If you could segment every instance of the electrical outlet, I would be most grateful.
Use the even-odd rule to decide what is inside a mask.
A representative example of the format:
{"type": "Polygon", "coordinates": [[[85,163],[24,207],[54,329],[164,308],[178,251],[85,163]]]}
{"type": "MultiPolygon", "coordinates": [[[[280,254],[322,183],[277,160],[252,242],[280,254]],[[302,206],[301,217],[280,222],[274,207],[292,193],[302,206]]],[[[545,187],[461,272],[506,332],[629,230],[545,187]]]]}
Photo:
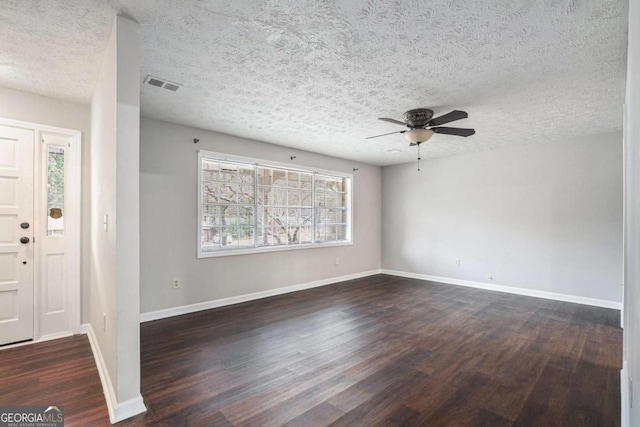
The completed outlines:
{"type": "Polygon", "coordinates": [[[106,331],[106,313],[103,313],[103,318],[102,327],[103,331],[106,331]]]}
{"type": "Polygon", "coordinates": [[[173,280],[172,278],[172,285],[174,289],[176,289],[180,288],[180,282],[178,278],[174,278],[173,280]]]}
{"type": "Polygon", "coordinates": [[[458,267],[462,266],[461,265],[461,261],[460,259],[456,259],[455,261],[455,265],[458,267]]]}
{"type": "Polygon", "coordinates": [[[339,265],[339,257],[336,257],[335,260],[335,265],[339,265]]]}
{"type": "Polygon", "coordinates": [[[487,277],[488,280],[492,280],[494,279],[492,275],[493,274],[488,274],[487,277]]]}

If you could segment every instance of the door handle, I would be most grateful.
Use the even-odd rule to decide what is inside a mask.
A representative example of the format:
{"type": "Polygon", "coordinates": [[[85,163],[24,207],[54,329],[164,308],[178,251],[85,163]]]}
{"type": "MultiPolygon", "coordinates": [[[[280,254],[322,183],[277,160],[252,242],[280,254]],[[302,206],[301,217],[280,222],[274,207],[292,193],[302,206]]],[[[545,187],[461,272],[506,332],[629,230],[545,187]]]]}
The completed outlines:
{"type": "Polygon", "coordinates": [[[30,225],[28,222],[24,222],[20,224],[20,227],[23,229],[28,229],[30,225]]]}
{"type": "Polygon", "coordinates": [[[28,237],[25,236],[20,238],[20,242],[23,244],[25,244],[29,243],[30,240],[29,237],[28,237]]]}

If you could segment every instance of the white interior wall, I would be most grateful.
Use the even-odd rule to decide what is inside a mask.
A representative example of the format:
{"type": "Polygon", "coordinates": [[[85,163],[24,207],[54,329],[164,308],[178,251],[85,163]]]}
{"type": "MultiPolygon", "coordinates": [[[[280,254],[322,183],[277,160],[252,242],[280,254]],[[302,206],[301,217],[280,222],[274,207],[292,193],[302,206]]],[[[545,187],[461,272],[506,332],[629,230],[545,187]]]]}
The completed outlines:
{"type": "Polygon", "coordinates": [[[637,385],[640,380],[640,255],[639,251],[640,239],[640,225],[638,221],[640,214],[640,69],[640,0],[630,0],[629,5],[628,62],[625,131],[625,281],[624,312],[625,318],[623,336],[626,372],[622,373],[623,395],[622,404],[623,426],[640,426],[640,392],[637,385]],[[629,378],[636,383],[636,391],[630,396],[629,378]],[[628,424],[625,424],[625,414],[629,415],[628,424]]]}
{"type": "Polygon", "coordinates": [[[141,309],[142,313],[269,290],[380,269],[380,238],[381,168],[218,133],[143,118],[141,125],[141,309]],[[201,259],[196,259],[197,241],[197,150],[205,150],[288,163],[298,167],[306,166],[351,173],[356,167],[353,184],[354,223],[354,245],[350,246],[305,249],[201,259]],[[179,278],[182,286],[178,289],[172,289],[172,278],[179,278]],[[200,143],[194,144],[193,138],[200,138],[200,143]],[[290,156],[297,156],[292,162],[290,156]]]}
{"type": "Polygon", "coordinates": [[[90,161],[90,106],[0,87],[0,117],[15,120],[82,131],[82,196],[81,255],[81,323],[89,322],[89,253],[88,249],[90,245],[90,161]]]}
{"type": "Polygon", "coordinates": [[[93,329],[113,387],[117,387],[116,287],[115,282],[116,267],[115,260],[116,249],[113,225],[115,217],[116,190],[115,186],[117,110],[117,46],[116,33],[114,28],[106,48],[100,73],[92,99],[91,110],[91,126],[93,146],[91,152],[91,239],[90,258],[91,266],[90,283],[91,287],[90,302],[90,322],[93,329]],[[103,219],[106,214],[110,218],[108,222],[109,230],[103,228],[103,219]],[[106,319],[103,327],[103,313],[106,319]]]}
{"type": "MultiPolygon", "coordinates": [[[[383,269],[521,288],[615,302],[621,302],[622,218],[622,134],[615,133],[571,141],[522,146],[422,162],[422,171],[418,173],[416,162],[383,168],[383,269]]],[[[471,137],[466,143],[474,143],[471,137]]]]}
{"type": "Polygon", "coordinates": [[[139,302],[139,96],[139,57],[140,51],[139,24],[118,15],[114,23],[91,104],[91,120],[93,148],[91,158],[91,275],[90,320],[104,365],[99,367],[108,376],[107,397],[112,423],[144,410],[140,393],[139,302]],[[103,327],[103,315],[106,320],[103,327]]]}
{"type": "Polygon", "coordinates": [[[115,183],[116,187],[116,214],[112,224],[115,230],[116,242],[116,259],[117,313],[118,379],[117,397],[119,402],[140,400],[140,409],[144,410],[140,393],[140,331],[138,327],[140,319],[140,188],[139,184],[140,168],[140,28],[137,22],[118,16],[116,20],[117,38],[117,118],[115,183]]]}

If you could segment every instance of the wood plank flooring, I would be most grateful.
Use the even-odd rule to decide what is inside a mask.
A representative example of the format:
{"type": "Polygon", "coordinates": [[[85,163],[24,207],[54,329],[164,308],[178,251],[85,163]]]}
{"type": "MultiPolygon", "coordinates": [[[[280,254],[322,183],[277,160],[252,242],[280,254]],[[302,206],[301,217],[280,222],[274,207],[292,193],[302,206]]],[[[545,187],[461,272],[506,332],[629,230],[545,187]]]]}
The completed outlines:
{"type": "MultiPolygon", "coordinates": [[[[142,393],[149,411],[120,424],[124,425],[291,426],[393,426],[620,426],[619,373],[621,366],[622,339],[618,311],[381,275],[237,305],[141,324],[142,393]]],[[[0,403],[46,402],[53,394],[63,401],[68,425],[100,425],[109,423],[96,372],[85,366],[93,362],[85,336],[69,338],[69,364],[57,366],[35,349],[48,343],[0,351],[0,403]],[[66,378],[68,392],[39,386],[48,375],[66,378]],[[76,366],[85,376],[72,377],[76,366]],[[19,356],[24,351],[31,352],[31,356],[19,356]]]]}
{"type": "Polygon", "coordinates": [[[57,405],[64,406],[65,426],[109,426],[109,417],[100,380],[88,339],[86,335],[69,337],[45,342],[0,350],[0,405],[57,405]]]}

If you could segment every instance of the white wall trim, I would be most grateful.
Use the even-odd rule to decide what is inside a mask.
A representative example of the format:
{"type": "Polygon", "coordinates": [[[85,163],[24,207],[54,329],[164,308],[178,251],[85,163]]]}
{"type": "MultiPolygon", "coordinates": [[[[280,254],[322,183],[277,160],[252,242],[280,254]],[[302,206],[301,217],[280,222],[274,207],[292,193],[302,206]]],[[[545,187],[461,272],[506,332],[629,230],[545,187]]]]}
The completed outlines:
{"type": "Polygon", "coordinates": [[[88,336],[89,341],[101,382],[111,423],[113,424],[138,414],[147,411],[141,395],[120,403],[117,401],[116,394],[109,376],[106,364],[100,350],[96,336],[90,323],[86,323],[81,325],[80,331],[88,336]]]}
{"type": "Polygon", "coordinates": [[[622,368],[620,372],[621,398],[621,427],[630,427],[629,410],[630,403],[629,394],[629,379],[627,361],[624,359],[622,368]]]}
{"type": "Polygon", "coordinates": [[[123,402],[119,402],[114,409],[114,414],[112,417],[110,414],[110,420],[112,424],[116,423],[134,416],[145,412],[147,409],[143,402],[143,398],[140,394],[132,399],[127,400],[123,402]]]}
{"type": "Polygon", "coordinates": [[[41,336],[38,340],[33,342],[33,343],[40,342],[63,338],[72,336],[75,333],[72,331],[68,331],[64,332],[61,332],[44,335],[41,336]]]}
{"type": "Polygon", "coordinates": [[[248,294],[181,306],[164,309],[145,313],[141,313],[140,318],[141,323],[195,312],[214,308],[236,304],[288,293],[332,284],[336,283],[371,276],[382,272],[378,269],[353,274],[335,277],[296,285],[248,294]]]}
{"type": "Polygon", "coordinates": [[[105,397],[111,423],[114,423],[115,413],[116,395],[108,373],[108,370],[100,349],[97,338],[90,323],[81,324],[81,332],[87,334],[91,348],[96,364],[105,397]]]}
{"type": "Polygon", "coordinates": [[[24,129],[44,131],[47,132],[67,134],[71,135],[75,135],[76,133],[81,134],[82,132],[78,130],[47,125],[31,122],[11,119],[5,118],[0,118],[0,123],[7,126],[15,127],[24,129]]]}
{"type": "Polygon", "coordinates": [[[12,348],[20,347],[30,345],[61,338],[69,337],[74,335],[74,333],[70,331],[57,333],[49,334],[41,336],[37,339],[6,345],[0,347],[0,351],[12,348]]]}
{"type": "Polygon", "coordinates": [[[381,269],[382,274],[430,281],[454,285],[501,292],[520,295],[547,299],[580,304],[620,310],[622,304],[618,302],[557,293],[502,285],[491,284],[473,281],[414,273],[385,269],[381,269]]]}
{"type": "Polygon", "coordinates": [[[392,270],[383,269],[379,270],[373,270],[311,282],[265,291],[180,306],[143,313],[139,316],[141,323],[152,321],[214,308],[226,306],[313,288],[375,275],[380,273],[390,275],[417,279],[494,291],[554,300],[613,309],[621,309],[621,303],[617,302],[577,296],[499,285],[435,276],[392,270]]]}

